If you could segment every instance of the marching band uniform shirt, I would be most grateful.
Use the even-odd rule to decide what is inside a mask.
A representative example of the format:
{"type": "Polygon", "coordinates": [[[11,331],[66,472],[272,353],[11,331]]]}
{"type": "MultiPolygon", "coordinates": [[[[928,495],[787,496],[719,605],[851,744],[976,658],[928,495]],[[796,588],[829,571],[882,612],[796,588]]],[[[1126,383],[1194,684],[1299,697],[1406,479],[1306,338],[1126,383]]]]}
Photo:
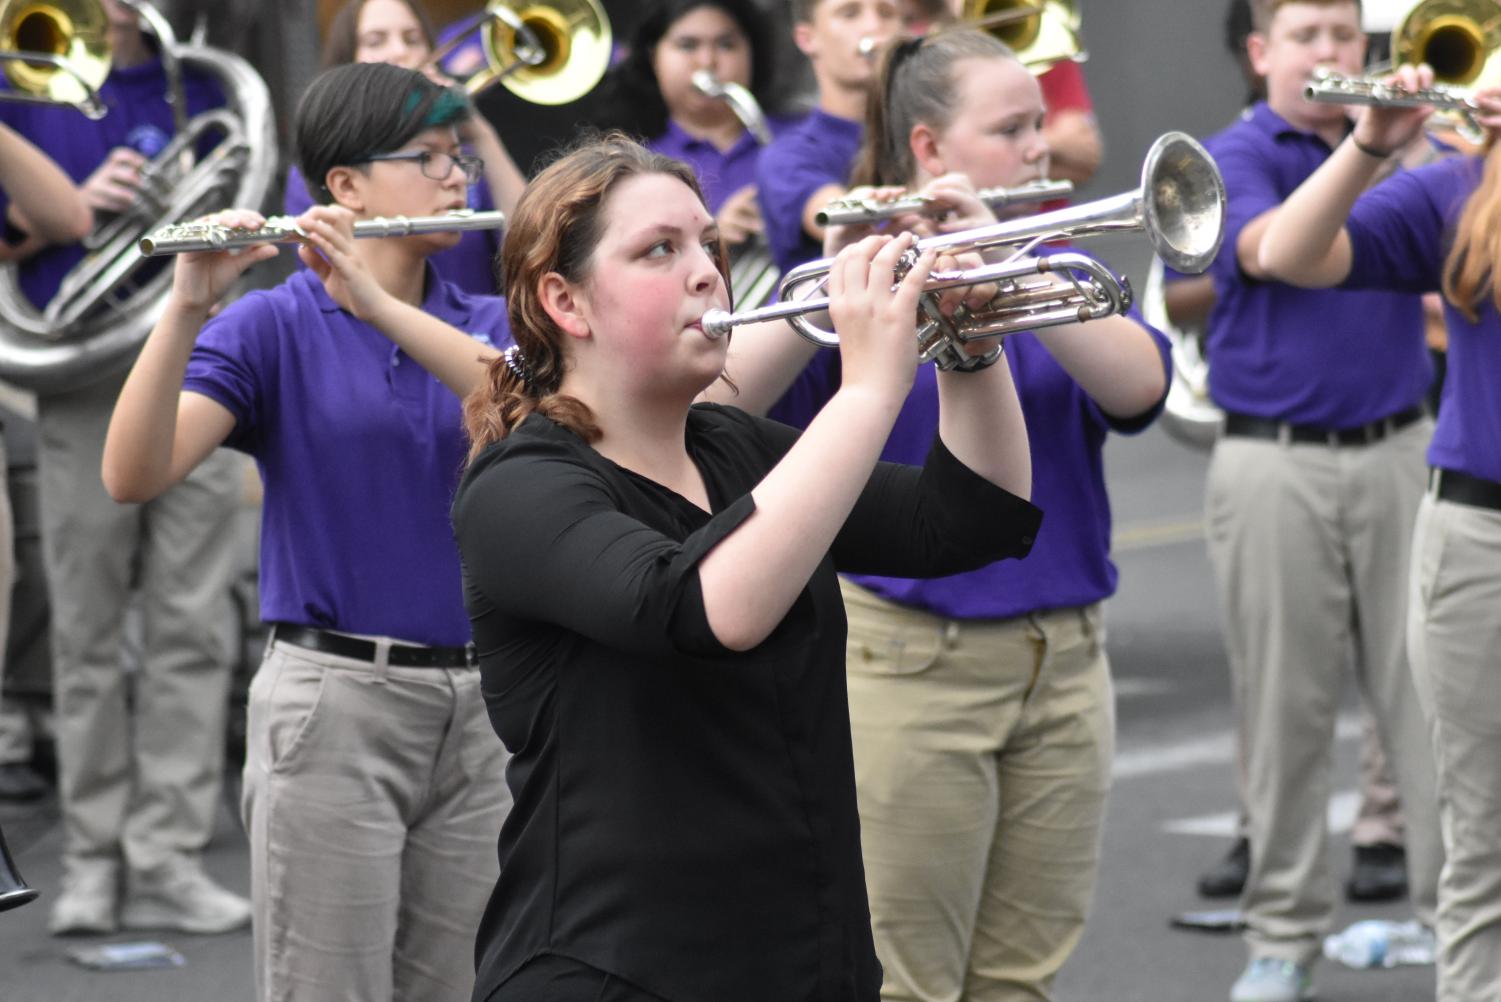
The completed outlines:
{"type": "MultiPolygon", "coordinates": [[[[744,130],[728,150],[722,151],[709,141],[693,137],[669,117],[666,132],[646,144],[651,150],[687,163],[693,168],[703,190],[707,207],[714,215],[730,195],[756,182],[756,169],[763,147],[749,130],[744,130]]],[[[766,116],[774,139],[785,133],[796,124],[797,119],[778,116],[766,116]]]]}
{"type": "MultiPolygon", "coordinates": [[[[449,283],[467,293],[477,296],[496,296],[499,290],[496,275],[496,262],[502,243],[503,229],[463,231],[457,244],[428,258],[449,283]]],[[[289,215],[299,215],[316,204],[298,167],[294,164],[288,171],[284,201],[284,212],[289,215]]],[[[495,207],[487,182],[482,178],[467,188],[467,206],[474,211],[493,211],[495,207]]]]}
{"type": "MultiPolygon", "coordinates": [[[[167,78],[160,59],[155,57],[140,65],[112,70],[98,90],[108,114],[94,122],[70,106],[0,102],[0,120],[27,138],[54,160],[75,183],[82,184],[117,147],[127,147],[150,159],[166,147],[175,133],[173,110],[167,100],[167,78]]],[[[64,276],[85,256],[83,243],[50,245],[19,264],[19,285],[32,304],[41,309],[54,297],[64,276]]],[[[188,118],[226,103],[216,80],[184,65],[183,82],[188,118]]],[[[0,217],[8,210],[9,198],[0,191],[0,217]]]]}
{"type": "MultiPolygon", "coordinates": [[[[1398,289],[1412,293],[1440,291],[1444,266],[1465,203],[1479,184],[1485,162],[1479,157],[1457,156],[1391,177],[1363,195],[1355,205],[1347,224],[1353,250],[1352,267],[1345,287],[1398,289]]],[[[1471,322],[1445,299],[1449,362],[1435,433],[1428,452],[1429,465],[1501,482],[1501,334],[1501,319],[1488,286],[1478,307],[1478,322],[1471,322]]]]}
{"type": "MultiPolygon", "coordinates": [[[[1080,607],[1105,599],[1115,592],[1119,575],[1110,557],[1111,515],[1104,479],[1102,452],[1107,432],[1136,433],[1148,427],[1161,411],[1167,391],[1151,410],[1126,420],[1107,416],[1030,331],[1005,338],[1005,359],[1011,367],[1028,430],[1033,474],[1033,502],[1047,513],[1047,520],[1026,562],[996,562],[967,573],[932,579],[849,574],[851,581],[891,601],[954,620],[1001,619],[1049,609],[1080,607]]],[[[938,428],[937,371],[933,365],[922,365],[880,458],[901,464],[919,461],[938,428]]],[[[838,352],[819,352],[771,416],[804,427],[838,388],[841,375],[838,352]]],[[[1162,356],[1166,387],[1171,381],[1170,349],[1165,337],[1148,327],[1162,356]]]]}
{"type": "MultiPolygon", "coordinates": [[[[338,307],[313,275],[304,268],[273,289],[249,293],[203,327],[189,362],[183,389],[211,397],[230,411],[236,423],[225,444],[254,457],[266,486],[260,546],[260,601],[263,620],[447,646],[461,646],[469,640],[458,559],[447,515],[467,451],[458,397],[377,331],[338,307]]],[[[444,281],[429,266],[423,310],[489,344],[502,347],[510,342],[503,298],[470,296],[444,281]]]]}
{"type": "Polygon", "coordinates": [[[807,117],[776,139],[761,154],[756,174],[766,238],[778,267],[784,274],[797,265],[822,256],[822,247],[803,230],[802,217],[807,200],[820,188],[830,184],[846,184],[863,136],[863,124],[814,109],[807,117]]]}
{"type": "Polygon", "coordinates": [[[1261,101],[1242,119],[1210,139],[1207,146],[1222,170],[1228,197],[1226,227],[1222,248],[1211,268],[1217,298],[1208,323],[1209,387],[1213,400],[1224,409],[1257,417],[1335,429],[1355,427],[1384,418],[1421,403],[1432,378],[1431,364],[1426,351],[1420,298],[1407,292],[1376,289],[1355,291],[1299,289],[1281,282],[1252,280],[1240,270],[1235,247],[1242,228],[1256,217],[1280,204],[1329,156],[1331,149],[1319,136],[1296,129],[1261,101]]]}
{"type": "Polygon", "coordinates": [[[697,569],[700,560],[755,512],[751,491],[796,441],[796,430],[728,408],[700,404],[690,411],[685,443],[706,484],[712,513],[603,457],[571,432],[536,413],[478,457],[460,487],[453,514],[491,722],[514,756],[507,774],[516,802],[500,836],[501,875],[478,934],[476,999],[483,999],[531,958],[551,953],[585,963],[666,999],[723,1002],[875,1002],[882,977],[873,946],[860,850],[844,667],[846,624],[835,571],[948,574],[1027,551],[1042,513],[966,469],[935,439],[923,469],[881,463],[823,561],[781,624],[755,649],[736,653],[721,646],[707,623],[697,569]]]}

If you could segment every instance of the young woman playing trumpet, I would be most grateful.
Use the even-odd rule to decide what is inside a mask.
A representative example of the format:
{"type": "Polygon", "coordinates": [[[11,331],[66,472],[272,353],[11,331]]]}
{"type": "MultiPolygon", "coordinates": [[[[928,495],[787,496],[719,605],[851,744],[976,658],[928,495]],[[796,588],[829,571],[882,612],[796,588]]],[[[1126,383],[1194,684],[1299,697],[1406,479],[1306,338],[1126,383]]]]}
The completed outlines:
{"type": "MultiPolygon", "coordinates": [[[[104,484],[118,500],[145,501],[179,481],[221,444],[255,457],[265,483],[260,569],[261,617],[273,625],[272,639],[251,686],[243,810],[250,839],[257,990],[262,999],[467,1000],[472,987],[472,937],[497,866],[492,842],[510,803],[502,778],[506,754],[485,720],[447,513],[465,450],[458,403],[445,387],[349,309],[345,281],[327,262],[336,242],[395,301],[453,324],[475,360],[506,341],[505,301],[467,295],[441,279],[428,259],[457,242],[454,233],[344,243],[356,218],[433,215],[462,206],[472,167],[461,156],[456,126],[469,111],[463,97],[396,65],[373,63],[342,66],[315,79],[300,103],[295,127],[299,162],[326,200],[298,218],[311,246],[298,250],[306,268],[272,289],[244,297],[210,321],[209,311],[243,271],[277,253],[273,245],[181,256],[165,311],[125,384],[110,427],[103,463],[104,484]]],[[[257,213],[231,210],[216,218],[229,227],[256,227],[257,213]]]]}
{"type": "MultiPolygon", "coordinates": [[[[1101,450],[1108,433],[1141,431],[1155,418],[1166,396],[1169,366],[1166,341],[1134,317],[1116,317],[1007,337],[996,367],[1012,370],[1032,440],[1035,498],[1049,516],[1030,558],[929,582],[862,571],[840,581],[850,623],[847,664],[862,836],[877,950],[885,970],[884,999],[1047,998],[1054,975],[1080,938],[1091,898],[1114,741],[1113,695],[1104,646],[1103,602],[1116,588],[1101,450]]],[[[1049,150],[1041,130],[1045,106],[1036,80],[999,41],[972,28],[953,28],[893,45],[883,62],[854,175],[855,183],[920,191],[952,210],[942,221],[912,216],[896,223],[925,232],[967,229],[996,221],[976,196],[977,187],[1013,187],[1047,175],[1049,150]]],[[[921,454],[939,419],[936,374],[925,368],[904,402],[882,457],[899,463],[921,454]]],[[[820,353],[773,413],[797,424],[815,415],[841,384],[839,360],[820,353]]],[[[752,404],[767,398],[767,373],[786,369],[768,354],[803,351],[744,336],[732,350],[729,373],[752,404]]]]}
{"type": "Polygon", "coordinates": [[[730,408],[693,403],[723,373],[725,340],[704,335],[703,314],[730,301],[717,229],[688,167],[615,137],[569,153],[534,179],[509,223],[504,258],[515,347],[484,370],[456,332],[409,310],[399,310],[348,261],[353,302],[467,397],[465,411],[474,449],[453,509],[491,721],[515,756],[509,775],[517,805],[501,834],[502,873],[480,932],[477,998],[524,1002],[611,999],[876,1000],[880,988],[861,868],[843,669],[844,624],[835,571],[945,575],[1027,551],[1040,514],[1024,500],[1030,479],[1025,431],[1007,366],[939,377],[940,417],[921,468],[877,461],[916,370],[915,303],[933,259],[926,255],[894,291],[890,276],[911,238],[872,237],[846,249],[831,276],[832,318],[842,337],[845,382],[803,434],[730,408]]]}
{"type": "MultiPolygon", "coordinates": [[[[1306,287],[1380,288],[1443,293],[1450,359],[1437,424],[1429,451],[1430,488],[1418,511],[1411,558],[1407,642],[1413,677],[1435,749],[1445,859],[1438,890],[1438,1000],[1448,1002],[1489,998],[1501,982],[1501,796],[1495,778],[1501,771],[1501,675],[1496,671],[1501,629],[1501,432],[1501,295],[1496,284],[1501,224],[1501,87],[1475,94],[1476,119],[1490,131],[1485,155],[1456,157],[1395,175],[1363,194],[1374,173],[1421,130],[1429,109],[1367,108],[1349,137],[1278,209],[1259,246],[1260,265],[1280,280],[1306,287]]],[[[1397,81],[1409,90],[1430,85],[1430,71],[1403,68],[1397,81]]]]}

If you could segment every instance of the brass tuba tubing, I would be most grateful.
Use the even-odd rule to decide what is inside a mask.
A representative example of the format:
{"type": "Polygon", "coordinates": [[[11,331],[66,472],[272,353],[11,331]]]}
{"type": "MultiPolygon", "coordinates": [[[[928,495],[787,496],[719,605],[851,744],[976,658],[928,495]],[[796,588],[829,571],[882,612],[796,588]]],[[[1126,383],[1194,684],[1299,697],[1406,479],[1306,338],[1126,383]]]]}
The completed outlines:
{"type": "MultiPolygon", "coordinates": [[[[254,229],[227,226],[213,223],[193,222],[169,226],[141,238],[139,246],[142,255],[150,257],[190,252],[226,250],[266,243],[288,243],[301,241],[304,235],[293,216],[275,216],[267,219],[261,227],[254,229]]],[[[404,216],[380,217],[359,221],[354,224],[354,236],[358,238],[392,238],[431,233],[504,228],[506,215],[499,211],[477,212],[473,210],[459,210],[455,212],[430,216],[408,217],[404,216]]]]}
{"type": "MultiPolygon", "coordinates": [[[[945,211],[935,207],[935,198],[914,194],[883,201],[866,198],[842,198],[829,203],[815,215],[816,221],[820,226],[868,224],[890,219],[909,213],[936,215],[945,211]]],[[[1021,186],[987,188],[977,192],[978,199],[994,210],[1009,205],[1043,201],[1066,196],[1074,190],[1072,182],[1065,180],[1039,180],[1021,186]]]]}

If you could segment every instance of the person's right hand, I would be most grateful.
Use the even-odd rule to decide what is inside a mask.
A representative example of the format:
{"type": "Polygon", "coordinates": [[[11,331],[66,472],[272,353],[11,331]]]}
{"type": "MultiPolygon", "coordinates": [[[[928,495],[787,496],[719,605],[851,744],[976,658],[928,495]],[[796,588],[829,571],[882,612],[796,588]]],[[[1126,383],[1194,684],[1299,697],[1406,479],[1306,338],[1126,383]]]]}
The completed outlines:
{"type": "MultiPolygon", "coordinates": [[[[246,270],[256,263],[277,256],[277,247],[270,242],[232,250],[192,252],[177,255],[170,300],[180,308],[207,314],[246,270]]],[[[230,209],[203,218],[196,221],[238,228],[258,229],[264,224],[264,217],[257,211],[245,209],[230,209]]]]}
{"type": "Polygon", "coordinates": [[[306,244],[298,249],[299,257],[323,284],[330,297],[340,306],[358,318],[369,322],[382,308],[390,304],[392,297],[379,283],[355,249],[354,214],[347,208],[337,205],[316,205],[297,218],[306,235],[306,244]]]}
{"type": "MultiPolygon", "coordinates": [[[[1434,109],[1430,107],[1388,107],[1366,106],[1357,119],[1352,135],[1355,141],[1369,150],[1397,152],[1419,135],[1434,109]]],[[[1433,70],[1425,64],[1416,67],[1409,65],[1400,66],[1388,82],[1409,91],[1414,91],[1433,87],[1433,70]]]]}
{"type": "Polygon", "coordinates": [[[842,250],[833,263],[829,273],[830,314],[840,341],[843,387],[864,387],[892,397],[899,404],[911,387],[917,364],[916,314],[919,296],[936,257],[931,251],[921,255],[900,282],[893,286],[894,273],[901,256],[914,244],[914,238],[907,233],[896,237],[873,235],[842,250]]]}
{"type": "Polygon", "coordinates": [[[122,213],[135,202],[140,185],[140,170],[147,162],[147,158],[133,149],[126,147],[116,147],[83,183],[80,188],[89,207],[96,212],[122,213]]]}

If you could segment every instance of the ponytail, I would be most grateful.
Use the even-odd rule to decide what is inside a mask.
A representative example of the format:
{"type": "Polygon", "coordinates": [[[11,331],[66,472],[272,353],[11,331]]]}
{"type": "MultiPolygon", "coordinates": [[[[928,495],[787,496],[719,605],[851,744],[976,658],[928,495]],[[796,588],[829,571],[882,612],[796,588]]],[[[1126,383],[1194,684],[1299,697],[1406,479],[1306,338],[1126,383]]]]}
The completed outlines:
{"type": "Polygon", "coordinates": [[[1472,323],[1478,321],[1478,311],[1488,291],[1497,308],[1501,310],[1501,290],[1494,281],[1496,262],[1501,259],[1501,153],[1496,152],[1501,146],[1493,135],[1489,140],[1481,181],[1464,208],[1456,228],[1456,238],[1445,262],[1442,289],[1449,302],[1472,323]]]}
{"type": "Polygon", "coordinates": [[[851,172],[851,185],[907,185],[918,171],[909,140],[914,126],[924,124],[941,131],[951,123],[958,96],[957,64],[963,59],[1016,58],[1013,52],[997,38],[971,26],[952,26],[928,35],[896,41],[883,50],[877,81],[867,104],[864,140],[851,172]]]}

